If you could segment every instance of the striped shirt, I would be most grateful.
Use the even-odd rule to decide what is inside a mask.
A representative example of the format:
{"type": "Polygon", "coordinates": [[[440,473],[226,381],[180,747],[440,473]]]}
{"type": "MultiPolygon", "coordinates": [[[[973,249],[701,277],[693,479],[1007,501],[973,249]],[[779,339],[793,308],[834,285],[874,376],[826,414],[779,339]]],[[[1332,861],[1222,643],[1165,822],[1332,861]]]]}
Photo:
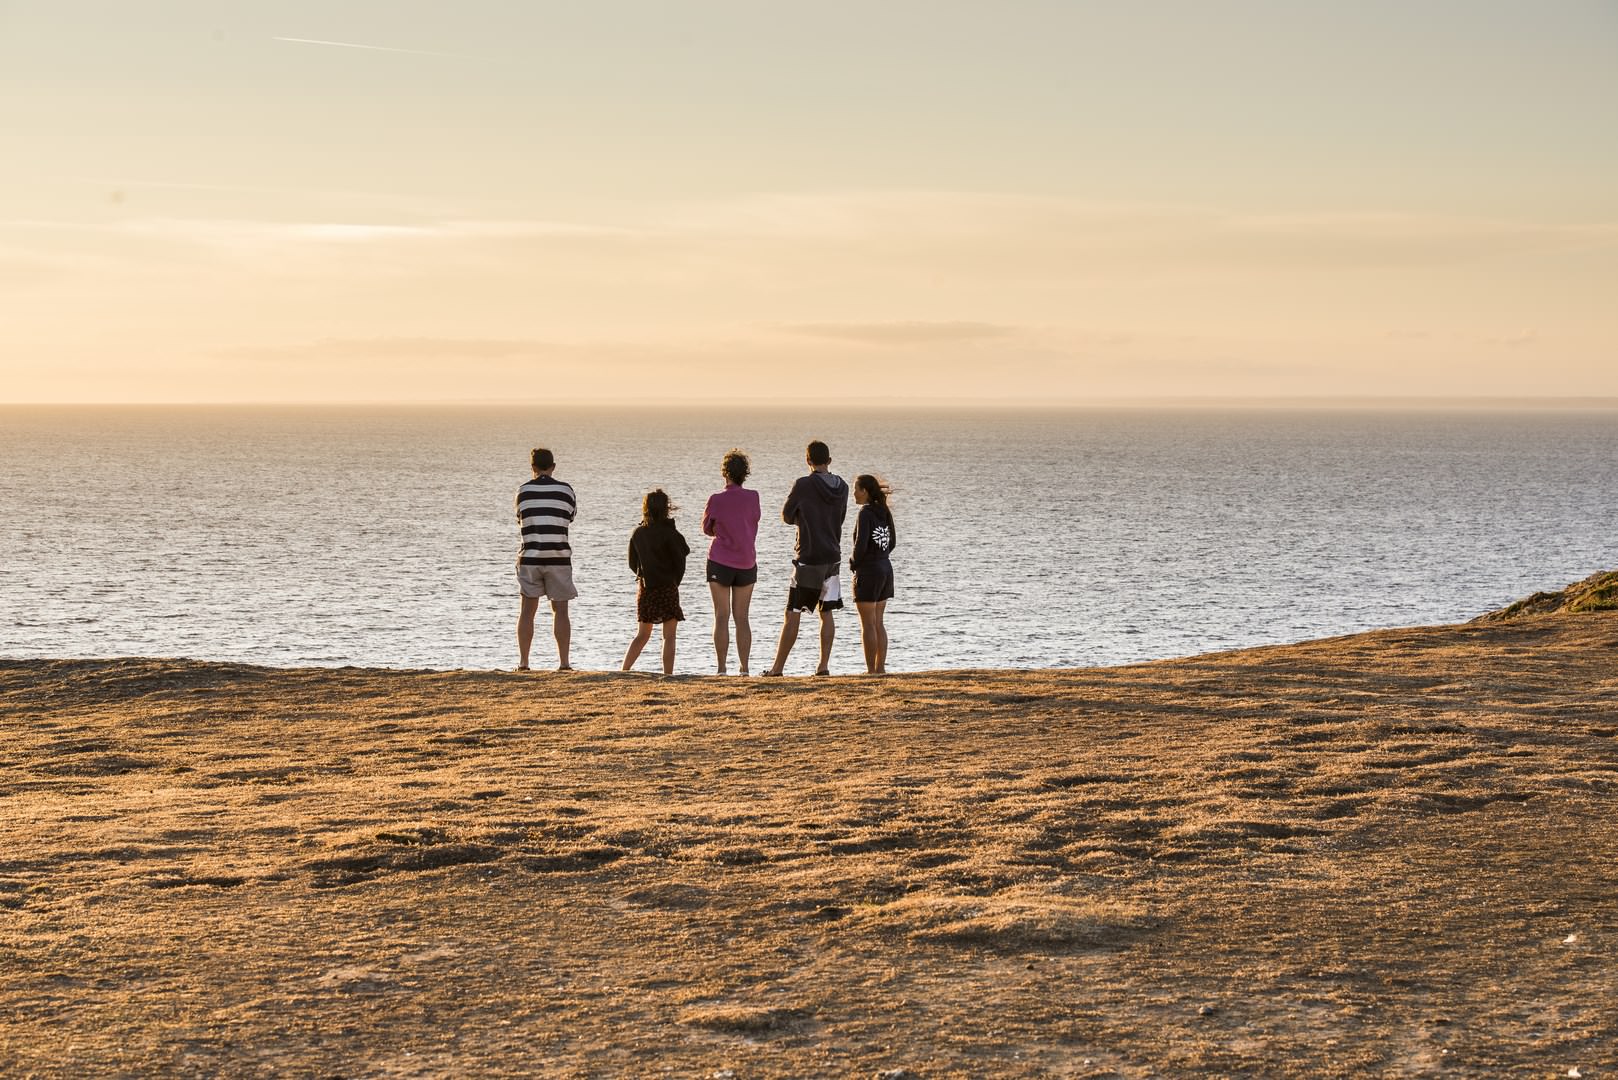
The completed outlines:
{"type": "Polygon", "coordinates": [[[575,493],[569,484],[550,477],[539,477],[521,485],[516,496],[516,514],[521,533],[521,545],[518,558],[519,565],[571,565],[571,556],[568,531],[576,512],[575,493]]]}

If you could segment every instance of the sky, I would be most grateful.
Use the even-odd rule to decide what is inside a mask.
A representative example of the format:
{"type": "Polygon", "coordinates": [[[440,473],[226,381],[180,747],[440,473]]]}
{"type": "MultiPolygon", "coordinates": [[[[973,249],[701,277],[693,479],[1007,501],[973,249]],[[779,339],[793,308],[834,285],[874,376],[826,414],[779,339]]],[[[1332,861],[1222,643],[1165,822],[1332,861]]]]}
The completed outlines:
{"type": "Polygon", "coordinates": [[[320,0],[0,0],[0,402],[1056,402],[1203,397],[1618,397],[1618,2],[1547,1],[1045,0],[590,0],[320,0]]]}

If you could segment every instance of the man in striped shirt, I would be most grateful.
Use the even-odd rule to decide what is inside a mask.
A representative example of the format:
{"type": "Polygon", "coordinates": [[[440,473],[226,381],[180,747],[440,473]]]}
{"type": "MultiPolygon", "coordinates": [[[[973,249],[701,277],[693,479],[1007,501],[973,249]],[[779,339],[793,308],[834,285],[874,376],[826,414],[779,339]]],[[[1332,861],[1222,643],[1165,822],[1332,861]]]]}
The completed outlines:
{"type": "Polygon", "coordinates": [[[573,487],[554,478],[555,460],[551,450],[537,447],[530,452],[534,478],[519,487],[516,497],[516,516],[522,536],[516,569],[522,598],[517,633],[521,671],[529,670],[529,656],[537,608],[541,597],[550,599],[560,670],[568,671],[571,627],[567,603],[578,595],[573,583],[568,530],[577,510],[573,487]]]}

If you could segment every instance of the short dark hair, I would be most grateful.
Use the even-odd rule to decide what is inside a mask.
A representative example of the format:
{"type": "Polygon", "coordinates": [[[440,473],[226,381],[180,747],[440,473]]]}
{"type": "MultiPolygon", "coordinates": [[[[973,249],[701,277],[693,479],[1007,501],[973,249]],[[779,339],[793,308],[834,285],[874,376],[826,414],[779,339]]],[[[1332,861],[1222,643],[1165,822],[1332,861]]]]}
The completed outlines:
{"type": "Polygon", "coordinates": [[[536,471],[544,471],[554,469],[556,464],[554,454],[548,448],[535,448],[531,449],[531,466],[536,471]]]}
{"type": "Polygon", "coordinates": [[[832,461],[828,445],[821,440],[814,440],[807,445],[806,456],[808,463],[813,466],[829,465],[832,461]]]}
{"type": "Polygon", "coordinates": [[[732,484],[741,485],[750,474],[750,461],[747,455],[740,449],[732,449],[724,455],[722,462],[722,473],[732,484]]]}

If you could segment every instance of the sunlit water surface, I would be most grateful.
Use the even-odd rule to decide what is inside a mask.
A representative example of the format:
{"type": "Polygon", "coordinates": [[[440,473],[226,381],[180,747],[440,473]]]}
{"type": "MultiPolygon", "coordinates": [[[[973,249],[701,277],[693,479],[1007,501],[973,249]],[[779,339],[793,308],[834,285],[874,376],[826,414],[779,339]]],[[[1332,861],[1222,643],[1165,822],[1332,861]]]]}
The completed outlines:
{"type": "MultiPolygon", "coordinates": [[[[754,612],[754,669],[762,668],[779,629],[793,535],[777,516],[810,437],[826,439],[844,476],[874,470],[895,485],[897,595],[888,612],[893,669],[1102,665],[1395,626],[1464,620],[1522,595],[1618,565],[1618,412],[1121,411],[975,412],[516,409],[10,408],[0,409],[0,655],[15,657],[181,656],[273,664],[493,668],[515,663],[512,499],[532,445],[550,445],[578,495],[574,661],[585,668],[615,667],[633,630],[634,584],[623,555],[645,489],[663,485],[684,510],[677,518],[696,552],[684,591],[680,671],[710,670],[711,606],[701,574],[700,510],[732,445],[751,452],[765,510],[754,612]]],[[[860,669],[856,618],[844,615],[833,669],[860,669]]],[[[813,662],[807,637],[788,670],[808,672],[813,662]]],[[[551,646],[542,620],[534,662],[549,663],[551,646]]]]}

